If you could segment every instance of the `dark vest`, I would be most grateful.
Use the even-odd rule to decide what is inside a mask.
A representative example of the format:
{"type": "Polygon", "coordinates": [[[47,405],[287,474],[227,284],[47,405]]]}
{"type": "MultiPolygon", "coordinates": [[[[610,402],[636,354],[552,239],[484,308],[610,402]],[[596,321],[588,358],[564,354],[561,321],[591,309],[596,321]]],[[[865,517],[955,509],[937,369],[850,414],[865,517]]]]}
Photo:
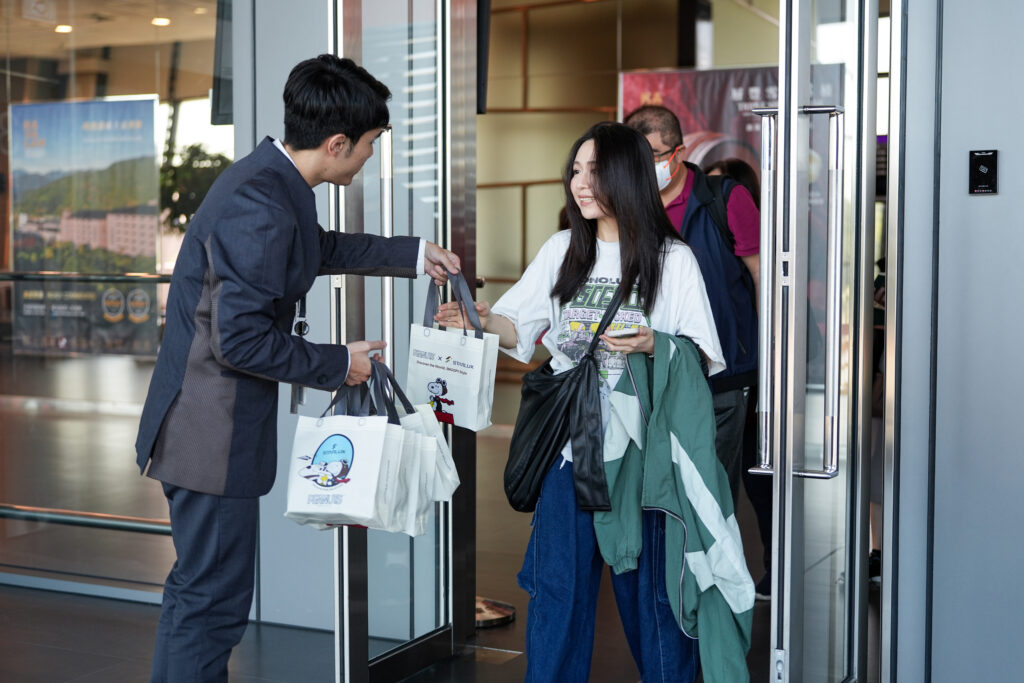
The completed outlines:
{"type": "MultiPolygon", "coordinates": [[[[693,251],[701,269],[727,368],[709,379],[713,393],[757,385],[758,343],[758,329],[752,276],[747,268],[726,243],[713,218],[708,204],[703,204],[699,198],[711,196],[706,176],[694,166],[686,164],[694,176],[694,186],[688,199],[680,231],[681,236],[693,251]]],[[[726,179],[722,186],[726,197],[734,181],[726,179]]]]}

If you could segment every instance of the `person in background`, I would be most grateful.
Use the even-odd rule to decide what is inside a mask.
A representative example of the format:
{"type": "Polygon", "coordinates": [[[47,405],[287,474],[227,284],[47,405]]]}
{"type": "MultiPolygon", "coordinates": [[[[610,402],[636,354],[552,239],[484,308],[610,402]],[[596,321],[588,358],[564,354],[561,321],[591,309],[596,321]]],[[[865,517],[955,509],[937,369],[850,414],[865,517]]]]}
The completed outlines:
{"type": "MultiPolygon", "coordinates": [[[[610,393],[625,368],[626,353],[654,353],[654,330],[690,337],[706,357],[711,374],[724,368],[721,349],[697,261],[670,222],[659,199],[649,145],[639,133],[621,124],[604,122],[591,128],[572,147],[563,177],[570,228],[550,237],[518,282],[492,307],[485,302],[475,303],[485,330],[499,335],[499,347],[523,363],[533,356],[534,341],[546,329],[543,342],[552,355],[552,369],[557,373],[571,369],[583,355],[610,300],[620,286],[631,292],[619,309],[608,330],[636,329],[635,336],[602,336],[601,350],[596,354],[603,378],[600,392],[605,426],[610,393]]],[[[578,509],[573,478],[570,443],[545,477],[535,512],[532,533],[518,581],[530,596],[526,634],[527,680],[532,682],[583,683],[588,680],[593,646],[596,604],[604,562],[597,544],[593,512],[578,509]]],[[[642,512],[643,545],[635,569],[611,576],[617,604],[630,648],[644,682],[694,682],[698,669],[697,645],[680,628],[665,597],[665,514],[651,510],[642,512]]],[[[436,319],[447,327],[462,327],[465,319],[455,302],[441,305],[436,319]]]]}
{"type": "Polygon", "coordinates": [[[726,362],[726,370],[710,379],[715,409],[717,454],[729,478],[734,505],[737,501],[741,476],[741,455],[749,388],[757,384],[757,323],[760,216],[751,193],[741,184],[723,183],[723,192],[728,188],[728,196],[715,197],[713,188],[700,168],[683,160],[685,148],[678,118],[671,110],[661,106],[646,105],[630,113],[623,122],[644,136],[651,147],[661,200],[672,224],[693,251],[700,265],[726,362]],[[723,200],[728,226],[717,224],[712,204],[719,199],[723,200]]]}
{"type": "Polygon", "coordinates": [[[760,211],[760,184],[758,175],[755,169],[746,162],[738,158],[727,158],[704,165],[703,172],[708,175],[724,175],[734,180],[748,191],[756,208],[760,211]]]}
{"type": "Polygon", "coordinates": [[[389,89],[352,61],[325,54],[294,66],[284,88],[285,140],[267,139],[218,177],[189,225],[170,283],[165,331],[142,414],[136,445],[139,469],[162,483],[169,507],[173,542],[177,557],[165,583],[151,671],[151,682],[193,683],[228,680],[227,665],[232,650],[245,631],[253,595],[259,497],[271,490],[277,469],[278,381],[329,391],[368,380],[371,369],[369,353],[384,348],[383,341],[357,341],[344,345],[311,343],[291,333],[297,303],[304,298],[318,274],[351,273],[413,277],[424,271],[440,283],[459,268],[458,257],[436,245],[413,237],[384,237],[324,231],[317,223],[314,187],[324,182],[347,186],[373,152],[373,143],[388,122],[389,89]]]}

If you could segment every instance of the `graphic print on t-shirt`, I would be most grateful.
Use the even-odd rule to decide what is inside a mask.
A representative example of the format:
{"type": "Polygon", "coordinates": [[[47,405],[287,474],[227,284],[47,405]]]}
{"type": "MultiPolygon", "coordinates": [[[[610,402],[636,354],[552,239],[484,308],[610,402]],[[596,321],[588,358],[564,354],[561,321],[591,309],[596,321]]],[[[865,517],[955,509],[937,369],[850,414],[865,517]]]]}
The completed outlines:
{"type": "MultiPolygon", "coordinates": [[[[574,299],[561,307],[561,323],[557,339],[558,348],[576,365],[584,355],[607,309],[612,303],[620,281],[619,277],[599,277],[591,276],[574,299]]],[[[639,302],[638,290],[634,285],[631,295],[619,308],[608,330],[650,326],[639,302]]],[[[606,390],[606,386],[613,383],[625,369],[625,355],[609,351],[601,341],[595,353],[602,379],[602,392],[606,390]]]]}

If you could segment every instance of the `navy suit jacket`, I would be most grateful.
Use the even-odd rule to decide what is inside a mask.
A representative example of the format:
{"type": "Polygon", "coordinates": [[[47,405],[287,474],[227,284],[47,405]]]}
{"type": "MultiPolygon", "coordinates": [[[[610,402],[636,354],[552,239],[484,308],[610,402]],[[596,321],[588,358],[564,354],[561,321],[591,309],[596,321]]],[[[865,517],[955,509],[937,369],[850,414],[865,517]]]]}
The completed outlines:
{"type": "Polygon", "coordinates": [[[217,179],[191,222],[174,269],[168,297],[164,334],[141,418],[136,445],[139,470],[160,481],[199,492],[236,497],[256,497],[270,491],[276,474],[278,382],[294,383],[331,391],[343,385],[350,362],[345,346],[311,343],[291,334],[296,302],[307,293],[318,274],[366,274],[414,277],[420,241],[409,237],[383,238],[371,235],[325,232],[317,223],[314,193],[289,159],[267,137],[253,152],[231,166],[217,179]]]}

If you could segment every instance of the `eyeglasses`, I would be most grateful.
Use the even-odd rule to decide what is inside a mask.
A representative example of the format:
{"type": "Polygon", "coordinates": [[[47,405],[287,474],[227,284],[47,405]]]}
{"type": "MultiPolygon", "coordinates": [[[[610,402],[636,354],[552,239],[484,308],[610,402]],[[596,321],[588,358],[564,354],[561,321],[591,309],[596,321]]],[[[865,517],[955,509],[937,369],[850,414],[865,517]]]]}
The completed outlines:
{"type": "Polygon", "coordinates": [[[676,151],[682,147],[682,144],[662,152],[654,151],[653,154],[654,159],[657,163],[671,158],[671,156],[675,154],[676,151]]]}

